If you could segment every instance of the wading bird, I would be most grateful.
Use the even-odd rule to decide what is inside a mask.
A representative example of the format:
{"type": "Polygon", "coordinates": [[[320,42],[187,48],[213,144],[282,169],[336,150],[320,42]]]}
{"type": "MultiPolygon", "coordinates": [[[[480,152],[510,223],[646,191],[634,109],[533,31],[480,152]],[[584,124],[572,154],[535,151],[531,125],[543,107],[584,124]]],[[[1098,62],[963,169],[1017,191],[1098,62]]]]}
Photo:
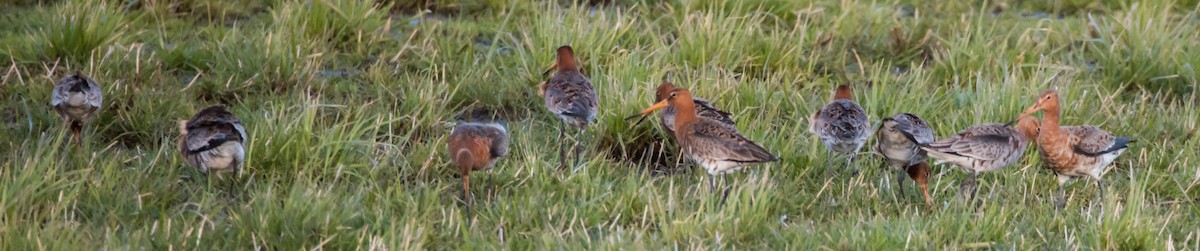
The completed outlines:
{"type": "MultiPolygon", "coordinates": [[[[817,135],[828,150],[828,160],[834,160],[835,154],[847,158],[846,166],[851,166],[855,156],[870,135],[870,127],[866,113],[859,105],[852,101],[851,88],[847,85],[839,85],[836,90],[832,101],[811,116],[809,131],[817,135]]],[[[858,169],[855,165],[852,170],[852,174],[858,174],[858,169]]]]}
{"type": "Polygon", "coordinates": [[[1011,127],[1011,122],[1007,124],[986,124],[973,126],[959,132],[954,137],[920,146],[931,157],[938,159],[935,164],[948,163],[959,167],[970,174],[960,184],[959,196],[965,199],[974,199],[977,184],[976,179],[979,173],[995,171],[1018,161],[1024,153],[1028,143],[1036,133],[1037,128],[1036,122],[1029,119],[1019,121],[1016,128],[1011,127]]]}
{"type": "MultiPolygon", "coordinates": [[[[683,88],[676,88],[670,92],[666,99],[660,101],[645,109],[638,114],[628,117],[627,120],[646,116],[656,110],[670,107],[675,109],[674,132],[682,153],[695,163],[706,169],[710,177],[710,189],[716,191],[715,179],[716,175],[728,174],[738,170],[748,164],[771,162],[780,160],[759,145],[746,138],[732,126],[728,126],[716,120],[698,116],[694,100],[690,92],[683,88]]],[[[722,195],[721,201],[723,205],[732,186],[727,186],[722,195]]]]}
{"type": "Polygon", "coordinates": [[[1047,90],[1038,96],[1037,101],[1019,116],[1017,120],[1032,120],[1030,114],[1040,111],[1044,111],[1042,123],[1038,128],[1035,140],[1040,157],[1057,176],[1058,184],[1055,206],[1062,209],[1066,204],[1064,186],[1072,177],[1081,177],[1086,176],[1094,179],[1099,190],[1098,196],[1103,199],[1105,190],[1102,180],[1102,176],[1106,167],[1125,151],[1131,142],[1130,137],[1119,137],[1095,126],[1086,125],[1080,126],[1059,126],[1060,115],[1059,98],[1057,90],[1047,90]]]}
{"type": "Polygon", "coordinates": [[[198,112],[189,120],[179,121],[179,128],[181,136],[178,142],[181,153],[189,164],[198,168],[203,172],[216,172],[217,176],[221,177],[222,173],[232,171],[236,176],[245,162],[245,143],[248,138],[245,130],[238,118],[223,105],[213,105],[198,112]]]}
{"type": "Polygon", "coordinates": [[[876,143],[873,150],[885,159],[884,164],[889,164],[896,172],[897,184],[900,194],[904,196],[904,181],[906,174],[912,177],[921,189],[927,204],[933,204],[927,189],[927,183],[929,173],[928,165],[924,163],[927,157],[927,153],[918,146],[925,145],[935,142],[935,138],[932,130],[923,119],[915,115],[907,113],[900,113],[888,118],[884,118],[882,123],[876,133],[876,143]],[[924,168],[926,171],[916,170],[908,170],[912,168],[924,168]]]}
{"type": "MultiPolygon", "coordinates": [[[[735,122],[730,118],[731,113],[719,109],[715,107],[706,100],[702,98],[697,98],[693,97],[693,101],[696,105],[696,111],[699,117],[710,119],[730,127],[735,127],[735,122]]],[[[675,141],[674,127],[676,112],[673,107],[668,106],[661,111],[660,117],[663,128],[671,139],[675,141]]],[[[671,82],[664,82],[656,88],[655,103],[666,100],[676,88],[671,82]]]]}
{"type": "Polygon", "coordinates": [[[547,109],[563,121],[559,128],[560,156],[560,167],[565,167],[567,158],[566,154],[567,148],[562,145],[566,124],[576,128],[578,131],[574,137],[574,144],[570,147],[572,154],[576,160],[571,162],[572,166],[577,165],[576,161],[581,159],[578,149],[583,132],[589,124],[593,122],[598,111],[598,99],[590,80],[581,73],[575,58],[573,50],[570,46],[562,46],[557,49],[557,58],[555,62],[543,75],[557,68],[557,73],[539,86],[539,93],[543,96],[547,109]]]}
{"type": "Polygon", "coordinates": [[[502,123],[496,122],[477,123],[473,122],[460,122],[452,131],[447,142],[449,155],[460,172],[463,184],[463,199],[469,215],[471,211],[470,187],[469,174],[474,171],[490,170],[501,156],[505,156],[508,151],[508,135],[505,127],[502,123]]]}
{"type": "Polygon", "coordinates": [[[100,111],[103,99],[101,89],[97,82],[93,79],[84,75],[80,72],[76,72],[74,75],[68,76],[56,81],[51,100],[51,104],[56,110],[62,118],[64,124],[69,127],[71,132],[73,141],[82,147],[82,132],[86,123],[90,122],[100,111]]]}

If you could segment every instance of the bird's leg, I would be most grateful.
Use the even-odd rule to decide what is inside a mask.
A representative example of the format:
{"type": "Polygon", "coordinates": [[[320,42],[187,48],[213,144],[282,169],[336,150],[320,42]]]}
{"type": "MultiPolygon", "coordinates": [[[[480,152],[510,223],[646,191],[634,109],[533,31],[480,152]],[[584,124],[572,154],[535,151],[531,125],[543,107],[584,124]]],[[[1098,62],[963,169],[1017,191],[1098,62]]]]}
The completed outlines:
{"type": "Polygon", "coordinates": [[[710,187],[710,191],[714,193],[716,192],[715,180],[716,176],[710,173],[709,175],[710,187]]]}
{"type": "Polygon", "coordinates": [[[969,176],[961,182],[960,186],[959,195],[965,201],[970,201],[974,196],[974,192],[976,184],[976,180],[977,172],[972,172],[969,176]]]}
{"type": "Polygon", "coordinates": [[[726,187],[725,188],[720,202],[720,206],[722,207],[724,206],[730,192],[733,185],[729,183],[726,176],[729,176],[727,175],[723,175],[721,176],[722,182],[722,186],[726,187]]]}
{"type": "Polygon", "coordinates": [[[462,171],[462,175],[463,189],[462,196],[465,207],[464,206],[468,219],[472,216],[472,206],[469,188],[469,171],[465,170],[462,171]]]}
{"type": "Polygon", "coordinates": [[[1098,199],[1102,204],[1105,198],[1105,186],[1100,178],[1095,176],[1092,178],[1095,178],[1097,187],[1098,187],[1098,199]]]}
{"type": "Polygon", "coordinates": [[[565,140],[564,138],[565,134],[564,129],[566,123],[560,123],[560,125],[558,128],[559,133],[557,139],[556,139],[559,143],[559,149],[560,155],[558,168],[565,168],[566,158],[565,140]]]}
{"type": "Polygon", "coordinates": [[[1065,192],[1064,186],[1069,179],[1069,176],[1061,175],[1057,175],[1058,180],[1058,184],[1054,204],[1056,209],[1060,209],[1065,208],[1066,203],[1065,192]]]}
{"type": "Polygon", "coordinates": [[[901,198],[906,196],[906,194],[904,190],[904,184],[905,178],[907,175],[907,168],[909,167],[902,167],[897,169],[896,177],[897,187],[898,190],[901,198]]]}
{"type": "Polygon", "coordinates": [[[833,163],[835,156],[832,150],[827,149],[826,160],[826,164],[825,162],[826,169],[825,176],[828,177],[832,177],[833,170],[833,163]]]}
{"type": "Polygon", "coordinates": [[[846,166],[852,169],[851,171],[851,175],[852,177],[856,176],[859,172],[857,165],[854,164],[854,158],[856,154],[854,153],[853,153],[849,155],[847,159],[846,166]]]}
{"type": "Polygon", "coordinates": [[[586,129],[586,127],[579,128],[579,129],[574,138],[575,139],[575,143],[573,147],[574,162],[572,164],[573,168],[579,166],[583,160],[582,155],[583,145],[582,147],[583,142],[582,138],[586,129]]]}

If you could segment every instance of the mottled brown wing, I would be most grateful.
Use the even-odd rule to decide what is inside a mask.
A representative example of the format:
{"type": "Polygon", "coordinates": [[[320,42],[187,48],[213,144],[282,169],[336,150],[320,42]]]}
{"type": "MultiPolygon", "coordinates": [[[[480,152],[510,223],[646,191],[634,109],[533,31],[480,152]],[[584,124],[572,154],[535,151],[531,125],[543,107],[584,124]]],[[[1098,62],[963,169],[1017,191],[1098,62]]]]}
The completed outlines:
{"type": "Polygon", "coordinates": [[[848,100],[837,100],[828,104],[816,115],[815,126],[815,130],[820,137],[824,139],[832,139],[840,141],[863,139],[869,136],[870,126],[865,111],[858,105],[848,100]]]}
{"type": "Polygon", "coordinates": [[[225,142],[230,141],[236,141],[244,144],[247,137],[245,130],[238,119],[223,106],[212,106],[198,112],[192,119],[187,121],[186,126],[188,133],[185,143],[187,150],[191,152],[199,152],[208,150],[219,146],[225,142]]]}
{"type": "Polygon", "coordinates": [[[1070,137],[1070,142],[1075,152],[1091,156],[1096,156],[1127,147],[1127,145],[1130,141],[1128,137],[1118,137],[1106,131],[1095,126],[1071,126],[1061,127],[1070,137]]]}
{"type": "Polygon", "coordinates": [[[710,119],[702,118],[692,125],[689,139],[692,147],[691,151],[698,155],[707,156],[722,160],[747,163],[770,162],[779,160],[760,145],[747,139],[732,127],[723,125],[716,121],[710,119]]]}
{"type": "Polygon", "coordinates": [[[573,71],[561,71],[547,81],[545,92],[545,102],[548,109],[557,115],[574,117],[591,122],[598,110],[598,101],[589,79],[577,72],[573,71]]]}
{"type": "Polygon", "coordinates": [[[704,99],[700,98],[693,98],[694,104],[695,102],[697,108],[697,112],[700,117],[705,117],[714,120],[723,124],[732,125],[736,125],[735,121],[731,117],[731,113],[721,110],[713,105],[708,101],[704,99]]]}
{"type": "Polygon", "coordinates": [[[1013,150],[1014,135],[1017,133],[1011,129],[999,124],[987,124],[968,128],[952,138],[932,143],[929,148],[934,149],[940,152],[964,156],[980,160],[1000,160],[1010,157],[1013,150]]]}
{"type": "Polygon", "coordinates": [[[935,141],[934,133],[927,123],[921,118],[915,115],[907,113],[903,113],[893,116],[893,120],[897,122],[897,130],[898,130],[911,140],[919,145],[928,144],[935,141]]]}

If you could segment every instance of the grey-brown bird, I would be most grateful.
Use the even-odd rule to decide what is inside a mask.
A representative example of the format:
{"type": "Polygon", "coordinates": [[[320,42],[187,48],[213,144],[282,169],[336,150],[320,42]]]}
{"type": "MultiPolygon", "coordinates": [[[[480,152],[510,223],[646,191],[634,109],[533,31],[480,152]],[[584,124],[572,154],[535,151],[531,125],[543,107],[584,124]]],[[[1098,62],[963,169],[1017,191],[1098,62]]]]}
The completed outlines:
{"type": "Polygon", "coordinates": [[[453,162],[460,172],[463,184],[463,199],[469,215],[471,210],[470,187],[469,177],[471,172],[491,169],[500,157],[506,156],[508,149],[508,135],[505,126],[499,122],[488,122],[484,123],[472,122],[460,122],[452,131],[447,142],[449,153],[453,162]]]}
{"type": "MultiPolygon", "coordinates": [[[[626,118],[631,119],[641,116],[647,116],[655,110],[672,107],[676,110],[674,125],[674,132],[682,153],[695,163],[706,169],[710,176],[710,189],[715,190],[715,176],[731,173],[740,169],[748,164],[772,162],[780,160],[760,145],[746,138],[733,127],[727,125],[717,120],[698,116],[697,109],[691,94],[687,89],[676,88],[663,100],[658,102],[636,115],[626,118]]],[[[723,204],[731,187],[726,187],[721,200],[723,204]]]]}
{"type": "MultiPolygon", "coordinates": [[[[598,99],[590,80],[580,72],[573,50],[570,46],[562,46],[557,49],[557,58],[555,62],[545,73],[557,69],[556,74],[539,86],[539,93],[543,96],[547,109],[563,122],[559,128],[559,141],[564,143],[565,126],[570,125],[578,130],[574,138],[574,143],[570,148],[576,160],[571,162],[573,167],[580,158],[578,150],[583,132],[594,120],[599,108],[598,99]]],[[[560,145],[560,167],[565,167],[567,158],[566,153],[567,148],[560,145]]]]}
{"type": "Polygon", "coordinates": [[[965,199],[974,198],[977,184],[976,179],[979,173],[995,171],[1018,161],[1024,153],[1028,143],[1032,138],[1036,130],[1036,123],[1028,119],[1019,121],[1016,129],[1007,124],[986,124],[973,126],[959,132],[955,136],[920,147],[932,157],[938,159],[935,164],[948,163],[959,167],[970,174],[960,184],[959,196],[965,199]]]}
{"type": "Polygon", "coordinates": [[[1103,171],[1134,142],[1128,137],[1119,137],[1098,127],[1089,125],[1077,126],[1060,126],[1059,121],[1060,116],[1059,97],[1056,90],[1047,90],[1038,96],[1037,101],[1018,117],[1018,120],[1034,120],[1030,115],[1038,111],[1044,111],[1043,120],[1038,129],[1035,139],[1040,157],[1058,178],[1058,187],[1056,191],[1055,206],[1062,209],[1066,205],[1064,186],[1073,177],[1090,177],[1095,180],[1099,191],[1098,196],[1102,199],[1104,195],[1104,186],[1102,180],[1103,171]]]}
{"type": "Polygon", "coordinates": [[[223,105],[213,105],[198,112],[189,120],[179,121],[179,128],[181,136],[178,142],[181,154],[189,164],[196,167],[203,172],[215,172],[219,178],[225,172],[233,172],[236,176],[245,162],[245,144],[248,138],[245,129],[239,119],[223,105]]]}
{"type": "Polygon", "coordinates": [[[82,146],[82,132],[86,123],[90,122],[101,110],[103,98],[101,89],[97,82],[93,79],[84,75],[80,72],[76,72],[74,75],[68,76],[56,81],[51,98],[51,104],[61,116],[64,124],[68,126],[71,132],[73,141],[82,146]]]}
{"type": "Polygon", "coordinates": [[[920,149],[919,145],[927,145],[935,141],[933,131],[923,119],[913,114],[901,113],[884,119],[876,133],[876,143],[873,150],[884,158],[884,164],[888,164],[896,171],[898,191],[904,196],[904,180],[907,173],[920,186],[927,204],[933,204],[928,192],[926,183],[927,179],[919,176],[929,174],[926,172],[907,170],[911,168],[919,168],[924,163],[927,156],[926,152],[920,149]]]}
{"type": "MultiPolygon", "coordinates": [[[[845,157],[847,166],[853,165],[853,160],[870,135],[871,128],[869,124],[866,112],[852,100],[851,88],[847,85],[839,85],[835,91],[832,101],[813,114],[811,118],[809,131],[817,135],[828,151],[828,160],[832,160],[836,157],[845,157]]],[[[852,169],[852,174],[858,174],[858,169],[855,165],[852,169]]]]}

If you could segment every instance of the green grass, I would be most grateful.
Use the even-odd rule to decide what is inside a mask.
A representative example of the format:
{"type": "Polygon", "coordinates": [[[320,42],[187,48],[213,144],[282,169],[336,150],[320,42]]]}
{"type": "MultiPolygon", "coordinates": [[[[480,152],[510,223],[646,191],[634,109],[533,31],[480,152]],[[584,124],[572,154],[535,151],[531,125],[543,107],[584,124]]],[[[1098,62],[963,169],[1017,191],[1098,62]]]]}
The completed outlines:
{"type": "Polygon", "coordinates": [[[1200,181],[1199,76],[1200,11],[1195,1],[868,1],[688,0],[666,1],[343,1],[321,0],[241,1],[184,0],[152,1],[75,0],[69,1],[19,1],[0,7],[0,201],[0,249],[494,249],[518,249],[1088,249],[1121,250],[1200,249],[1200,181]],[[1064,102],[1063,124],[1092,124],[1139,140],[1107,172],[1108,198],[1097,202],[1095,186],[1086,180],[1069,184],[1067,209],[1055,211],[1050,199],[1057,183],[1034,154],[1005,169],[981,175],[979,205],[967,205],[954,198],[964,173],[948,166],[935,166],[930,188],[936,205],[926,207],[917,194],[895,197],[893,179],[874,157],[861,158],[862,175],[824,177],[825,149],[807,130],[809,114],[826,102],[836,84],[849,84],[873,121],[903,111],[929,119],[937,135],[946,136],[970,125],[1011,120],[1044,88],[1058,87],[1064,102]],[[652,122],[636,126],[622,119],[649,105],[654,86],[666,78],[736,114],[739,130],[783,158],[782,162],[752,167],[727,178],[736,185],[725,207],[718,206],[701,171],[664,175],[652,170],[675,165],[672,147],[659,145],[663,134],[652,122]],[[535,89],[557,46],[571,44],[601,97],[599,121],[587,131],[587,166],[576,173],[555,169],[558,120],[547,113],[535,89]],[[249,130],[247,173],[235,180],[214,180],[185,165],[175,147],[176,121],[217,102],[229,104],[249,130]],[[476,214],[467,216],[458,200],[462,184],[444,152],[446,137],[456,119],[473,110],[491,111],[508,121],[512,150],[491,173],[475,175],[476,214]],[[64,144],[65,131],[48,103],[52,81],[78,69],[102,82],[105,110],[87,129],[83,149],[64,144]]]}

